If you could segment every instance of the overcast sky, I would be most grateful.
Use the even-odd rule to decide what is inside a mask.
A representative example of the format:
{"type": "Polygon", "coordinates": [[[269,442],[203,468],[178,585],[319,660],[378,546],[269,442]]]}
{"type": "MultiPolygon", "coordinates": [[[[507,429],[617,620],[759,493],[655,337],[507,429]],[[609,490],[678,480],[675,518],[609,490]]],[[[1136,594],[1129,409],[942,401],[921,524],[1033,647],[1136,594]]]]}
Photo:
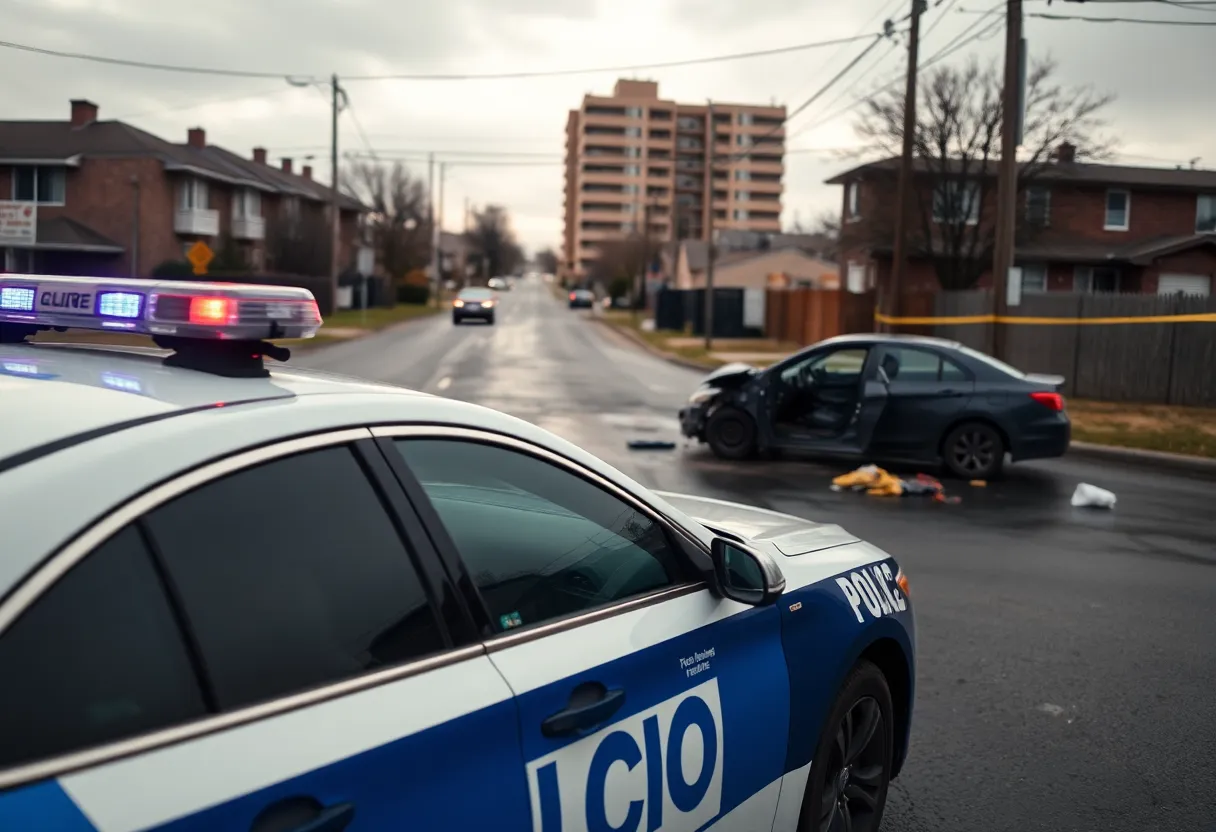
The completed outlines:
{"type": "MultiPolygon", "coordinates": [[[[44,48],[155,62],[305,76],[521,72],[644,64],[775,48],[880,30],[883,19],[907,14],[908,0],[457,0],[439,3],[411,0],[5,0],[3,39],[44,48]]],[[[344,114],[339,137],[342,149],[416,158],[429,150],[450,161],[445,192],[445,226],[458,229],[465,200],[506,205],[522,242],[531,249],[560,243],[565,114],[587,93],[608,94],[619,73],[602,72],[564,77],[503,80],[349,81],[353,115],[344,114]],[[486,150],[518,152],[510,166],[459,165],[486,150]]],[[[100,104],[102,118],[120,118],[173,141],[184,141],[187,128],[203,126],[210,142],[248,156],[255,145],[315,166],[318,177],[328,177],[329,103],[323,89],[293,87],[278,78],[234,78],[121,68],[0,48],[0,119],[63,119],[71,98],[84,97],[100,104]]],[[[1107,113],[1128,164],[1173,165],[1201,157],[1200,167],[1216,168],[1216,89],[1212,83],[1214,28],[1050,21],[1030,18],[1025,22],[1032,55],[1058,59],[1062,84],[1093,84],[1119,96],[1107,113]]],[[[897,77],[905,59],[902,47],[884,43],[788,127],[792,152],[787,158],[783,221],[787,225],[840,206],[839,190],[822,180],[852,164],[833,151],[857,146],[849,111],[824,121],[869,88],[897,77]]],[[[866,46],[861,42],[780,55],[626,74],[657,80],[664,98],[799,105],[866,46]]],[[[1026,11],[1216,22],[1216,6],[1187,10],[1156,2],[1028,2],[1026,11]]],[[[994,0],[930,0],[921,55],[930,57],[994,4],[994,0]]],[[[1000,29],[946,60],[999,57],[1003,42],[1000,29]]],[[[411,169],[425,179],[427,164],[411,161],[411,169]]]]}

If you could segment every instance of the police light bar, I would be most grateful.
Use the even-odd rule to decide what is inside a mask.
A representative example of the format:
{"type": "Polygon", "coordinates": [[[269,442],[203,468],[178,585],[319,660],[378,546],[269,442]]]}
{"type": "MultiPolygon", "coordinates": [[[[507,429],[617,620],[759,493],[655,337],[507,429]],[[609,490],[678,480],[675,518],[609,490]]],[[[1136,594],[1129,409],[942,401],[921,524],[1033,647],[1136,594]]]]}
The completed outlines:
{"type": "Polygon", "coordinates": [[[0,322],[43,328],[76,328],[203,340],[246,341],[287,338],[312,338],[323,323],[313,294],[305,288],[208,282],[196,282],[0,274],[0,322]]]}

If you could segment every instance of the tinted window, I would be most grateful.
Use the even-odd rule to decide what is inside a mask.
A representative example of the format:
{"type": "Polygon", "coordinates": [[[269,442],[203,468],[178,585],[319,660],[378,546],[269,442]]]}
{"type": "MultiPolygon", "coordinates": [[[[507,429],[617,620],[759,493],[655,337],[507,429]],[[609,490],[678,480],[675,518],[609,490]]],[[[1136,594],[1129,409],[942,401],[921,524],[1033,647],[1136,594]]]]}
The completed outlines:
{"type": "Polygon", "coordinates": [[[821,353],[790,366],[781,371],[781,380],[788,384],[802,384],[820,381],[836,385],[858,382],[869,350],[862,348],[846,348],[825,353],[821,353]]]}
{"type": "Polygon", "coordinates": [[[935,382],[939,379],[941,360],[935,353],[909,348],[888,348],[884,349],[882,366],[890,380],[926,382],[935,382]]]}
{"type": "Polygon", "coordinates": [[[146,520],[198,640],[221,708],[231,708],[333,682],[442,649],[439,629],[400,537],[350,448],[334,447],[276,460],[203,486],[154,511],[146,520]]]}
{"type": "Polygon", "coordinates": [[[971,377],[970,373],[959,365],[943,357],[941,371],[941,381],[970,381],[971,377]]]}
{"type": "Polygon", "coordinates": [[[138,531],[131,526],[111,538],[62,577],[0,637],[0,768],[132,736],[202,716],[206,711],[194,670],[161,583],[138,531]]]}
{"type": "Polygon", "coordinates": [[[494,618],[505,629],[555,618],[681,582],[680,563],[661,526],[617,498],[569,472],[528,455],[488,445],[446,440],[400,440],[396,444],[426,493],[478,585],[494,618]]]}
{"type": "Polygon", "coordinates": [[[1000,372],[1018,379],[1025,379],[1025,374],[1021,371],[991,356],[973,349],[964,345],[957,346],[959,352],[973,359],[986,364],[1000,372]]]}

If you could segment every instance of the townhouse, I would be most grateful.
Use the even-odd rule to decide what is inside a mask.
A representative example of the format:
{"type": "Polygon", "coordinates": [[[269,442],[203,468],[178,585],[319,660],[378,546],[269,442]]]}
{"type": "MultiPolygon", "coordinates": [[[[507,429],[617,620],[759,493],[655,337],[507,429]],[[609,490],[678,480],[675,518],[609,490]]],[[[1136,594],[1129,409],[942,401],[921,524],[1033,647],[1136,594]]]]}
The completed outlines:
{"type": "MultiPolygon", "coordinates": [[[[197,239],[226,254],[225,268],[262,272],[329,274],[328,211],[331,187],[314,180],[310,165],[295,171],[292,159],[283,159],[278,167],[268,164],[266,149],[255,148],[250,159],[208,143],[203,128],[190,128],[182,144],[170,142],[120,121],[100,121],[98,105],[86,100],[72,100],[69,119],[62,121],[0,121],[0,268],[12,272],[147,277],[160,264],[184,260],[184,253],[197,239]]],[[[360,217],[367,209],[356,199],[341,195],[339,263],[343,269],[353,267],[358,254],[360,217]]]]}
{"type": "MultiPolygon", "coordinates": [[[[1019,190],[1015,263],[1022,268],[1023,292],[1048,291],[1210,294],[1216,279],[1216,171],[1190,168],[1154,168],[1077,162],[1075,146],[1064,142],[1046,164],[1023,168],[1024,180],[1019,190]]],[[[949,163],[916,160],[906,291],[931,292],[940,290],[939,275],[943,259],[974,255],[979,286],[991,285],[991,230],[995,216],[996,164],[949,163]],[[950,246],[962,236],[976,245],[950,246]]],[[[859,166],[826,181],[843,187],[839,260],[847,288],[856,291],[889,285],[899,160],[893,158],[859,166]]]]}

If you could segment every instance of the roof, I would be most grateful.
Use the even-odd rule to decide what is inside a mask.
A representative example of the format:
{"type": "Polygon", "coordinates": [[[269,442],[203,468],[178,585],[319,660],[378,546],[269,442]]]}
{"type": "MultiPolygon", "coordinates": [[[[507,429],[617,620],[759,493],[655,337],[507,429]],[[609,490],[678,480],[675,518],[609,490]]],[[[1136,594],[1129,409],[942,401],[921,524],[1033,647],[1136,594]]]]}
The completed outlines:
{"type": "MultiPolygon", "coordinates": [[[[818,260],[835,269],[835,265],[807,252],[804,248],[796,243],[787,243],[764,248],[727,250],[719,254],[715,261],[715,266],[733,265],[784,251],[790,251],[800,254],[810,260],[818,260]]],[[[702,240],[690,240],[683,243],[687,258],[689,271],[701,271],[707,268],[708,260],[708,243],[702,240]]]]}
{"type": "Polygon", "coordinates": [[[876,343],[889,343],[896,342],[951,349],[957,348],[962,345],[958,341],[929,336],[895,333],[854,333],[831,337],[811,346],[819,347],[825,344],[876,343]]]}
{"type": "Polygon", "coordinates": [[[367,390],[410,392],[403,389],[281,366],[267,379],[231,379],[186,369],[166,367],[161,363],[166,351],[149,349],[112,349],[46,344],[0,345],[0,396],[8,403],[0,411],[0,472],[5,471],[5,460],[40,446],[127,423],[159,418],[225,403],[297,397],[309,394],[367,390]]]}
{"type": "Polygon", "coordinates": [[[37,224],[36,241],[32,248],[40,250],[53,250],[58,249],[118,254],[124,252],[124,247],[118,243],[83,224],[70,218],[61,216],[53,218],[38,218],[37,224]]]}
{"type": "MultiPolygon", "coordinates": [[[[1103,186],[1149,187],[1166,189],[1201,190],[1216,189],[1216,170],[1125,166],[1076,162],[1064,163],[1047,163],[1035,174],[1036,180],[1103,186]]],[[[854,167],[827,180],[825,184],[840,185],[868,174],[897,175],[900,158],[892,157],[854,167]]],[[[977,160],[971,160],[967,167],[970,175],[997,176],[998,162],[991,159],[983,168],[977,160]]],[[[918,173],[937,173],[940,169],[941,161],[918,158],[914,160],[914,171],[918,173]]],[[[963,160],[955,160],[950,165],[951,173],[961,174],[964,169],[963,160]]]]}
{"type": "MultiPolygon", "coordinates": [[[[75,127],[66,121],[0,121],[0,163],[19,161],[78,165],[82,158],[151,158],[161,162],[167,172],[191,173],[205,178],[264,191],[284,193],[318,201],[329,201],[331,190],[327,185],[244,158],[217,146],[199,148],[170,142],[138,128],[119,121],[96,121],[82,127],[75,127]]],[[[360,201],[342,193],[342,206],[348,210],[368,210],[360,201]]]]}

